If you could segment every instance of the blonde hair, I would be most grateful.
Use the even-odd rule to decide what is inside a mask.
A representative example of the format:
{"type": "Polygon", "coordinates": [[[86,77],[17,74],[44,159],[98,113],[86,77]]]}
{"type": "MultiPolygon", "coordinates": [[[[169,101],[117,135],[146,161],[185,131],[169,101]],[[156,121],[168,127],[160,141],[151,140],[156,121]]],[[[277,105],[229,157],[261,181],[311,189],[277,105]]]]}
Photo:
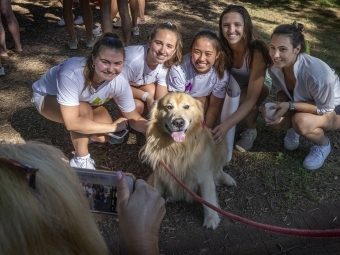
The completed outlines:
{"type": "Polygon", "coordinates": [[[13,144],[0,142],[0,157],[12,159],[39,169],[36,173],[36,182],[35,189],[29,187],[25,179],[25,172],[17,167],[0,161],[0,241],[1,253],[5,255],[28,254],[45,255],[98,254],[108,254],[108,250],[94,220],[84,195],[81,190],[79,182],[75,172],[68,164],[61,159],[65,157],[59,149],[41,143],[29,142],[25,144],[13,144]]]}

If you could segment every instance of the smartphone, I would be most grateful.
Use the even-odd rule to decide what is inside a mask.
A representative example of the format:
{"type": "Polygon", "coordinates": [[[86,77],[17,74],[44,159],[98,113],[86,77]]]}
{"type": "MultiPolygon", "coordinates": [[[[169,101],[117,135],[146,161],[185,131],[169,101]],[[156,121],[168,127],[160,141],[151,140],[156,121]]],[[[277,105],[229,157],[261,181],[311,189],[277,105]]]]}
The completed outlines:
{"type": "Polygon", "coordinates": [[[117,139],[122,139],[128,134],[129,130],[127,129],[123,129],[123,130],[116,132],[114,132],[106,133],[106,135],[113,137],[117,139]]]}
{"type": "MultiPolygon", "coordinates": [[[[116,172],[112,171],[96,170],[86,169],[74,168],[78,176],[81,187],[88,202],[90,208],[92,212],[109,214],[113,215],[117,215],[117,187],[116,172]]],[[[134,175],[130,173],[125,173],[129,189],[131,195],[134,190],[135,181],[136,179],[134,175]]]]}

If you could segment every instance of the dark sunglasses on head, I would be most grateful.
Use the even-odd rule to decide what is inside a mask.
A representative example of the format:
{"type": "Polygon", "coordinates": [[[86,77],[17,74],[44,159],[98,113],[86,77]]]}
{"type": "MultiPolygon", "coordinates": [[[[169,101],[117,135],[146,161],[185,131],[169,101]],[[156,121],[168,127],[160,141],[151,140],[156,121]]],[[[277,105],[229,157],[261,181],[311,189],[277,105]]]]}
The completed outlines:
{"type": "Polygon", "coordinates": [[[27,164],[24,164],[12,159],[9,159],[0,157],[0,163],[4,163],[15,167],[21,170],[21,171],[25,171],[26,183],[27,181],[28,186],[34,189],[35,189],[35,175],[37,170],[38,172],[38,168],[35,168],[27,164]]]}

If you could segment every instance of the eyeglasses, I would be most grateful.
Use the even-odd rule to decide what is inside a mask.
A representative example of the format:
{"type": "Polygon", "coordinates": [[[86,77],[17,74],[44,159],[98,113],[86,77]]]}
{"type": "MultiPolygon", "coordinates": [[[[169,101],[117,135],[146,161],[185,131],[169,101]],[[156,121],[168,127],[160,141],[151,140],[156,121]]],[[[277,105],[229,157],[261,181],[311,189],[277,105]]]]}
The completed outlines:
{"type": "Polygon", "coordinates": [[[0,163],[4,163],[15,167],[20,169],[21,170],[25,171],[26,176],[25,174],[26,181],[29,187],[33,189],[35,189],[35,175],[37,170],[38,172],[38,168],[35,168],[27,164],[24,164],[12,159],[9,159],[0,157],[0,163]]]}

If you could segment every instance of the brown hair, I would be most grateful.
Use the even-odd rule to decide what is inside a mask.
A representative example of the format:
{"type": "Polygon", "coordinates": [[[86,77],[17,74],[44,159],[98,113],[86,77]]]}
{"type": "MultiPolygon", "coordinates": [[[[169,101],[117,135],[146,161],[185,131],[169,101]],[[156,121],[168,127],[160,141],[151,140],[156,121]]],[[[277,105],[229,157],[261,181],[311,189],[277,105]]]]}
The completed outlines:
{"type": "Polygon", "coordinates": [[[214,32],[210,30],[203,30],[199,32],[194,36],[190,46],[191,51],[194,44],[198,39],[203,38],[209,39],[213,44],[218,56],[213,66],[220,79],[222,79],[224,75],[226,59],[225,58],[225,54],[223,50],[222,49],[220,40],[215,32],[214,32]]]}
{"type": "Polygon", "coordinates": [[[163,23],[158,25],[152,29],[147,38],[148,41],[152,41],[157,33],[161,30],[168,30],[172,32],[176,35],[176,39],[177,38],[175,47],[176,49],[175,53],[172,58],[165,62],[164,65],[169,68],[173,65],[177,65],[181,63],[182,59],[182,50],[183,48],[182,37],[178,29],[175,25],[170,22],[166,22],[168,23],[163,23]]]}
{"type": "Polygon", "coordinates": [[[249,50],[250,54],[249,53],[249,58],[247,62],[249,67],[252,65],[253,57],[255,50],[260,52],[264,61],[268,68],[272,64],[272,60],[269,54],[269,50],[267,45],[261,40],[258,37],[255,33],[251,19],[251,18],[248,12],[243,6],[230,4],[224,9],[220,16],[219,21],[219,33],[220,39],[222,43],[222,47],[226,55],[226,67],[229,71],[233,66],[234,59],[233,56],[233,51],[230,46],[228,42],[224,36],[222,28],[222,20],[224,16],[228,13],[239,13],[242,17],[244,21],[244,32],[245,50],[249,50]]]}
{"type": "Polygon", "coordinates": [[[82,191],[75,171],[69,166],[63,153],[58,149],[48,145],[32,142],[24,144],[14,144],[1,142],[0,147],[0,157],[12,159],[37,168],[35,189],[31,188],[26,182],[24,170],[12,165],[0,161],[0,209],[1,213],[0,222],[0,240],[1,254],[8,255],[34,254],[39,255],[71,255],[82,254],[86,255],[101,254],[108,254],[108,250],[94,220],[88,204],[82,191]]]}
{"type": "Polygon", "coordinates": [[[304,29],[304,25],[295,21],[291,24],[285,24],[277,26],[274,30],[271,36],[271,38],[275,35],[283,35],[289,38],[293,48],[295,48],[299,45],[301,45],[301,50],[300,48],[299,54],[304,53],[306,49],[304,36],[302,33],[304,29]]]}
{"type": "Polygon", "coordinates": [[[124,46],[122,42],[116,34],[110,33],[105,33],[100,37],[99,37],[87,59],[86,64],[83,71],[85,79],[83,90],[83,92],[86,88],[90,88],[92,84],[92,80],[94,75],[94,66],[93,59],[92,57],[96,58],[99,54],[102,49],[105,48],[111,49],[122,53],[125,59],[125,53],[124,46]]]}

